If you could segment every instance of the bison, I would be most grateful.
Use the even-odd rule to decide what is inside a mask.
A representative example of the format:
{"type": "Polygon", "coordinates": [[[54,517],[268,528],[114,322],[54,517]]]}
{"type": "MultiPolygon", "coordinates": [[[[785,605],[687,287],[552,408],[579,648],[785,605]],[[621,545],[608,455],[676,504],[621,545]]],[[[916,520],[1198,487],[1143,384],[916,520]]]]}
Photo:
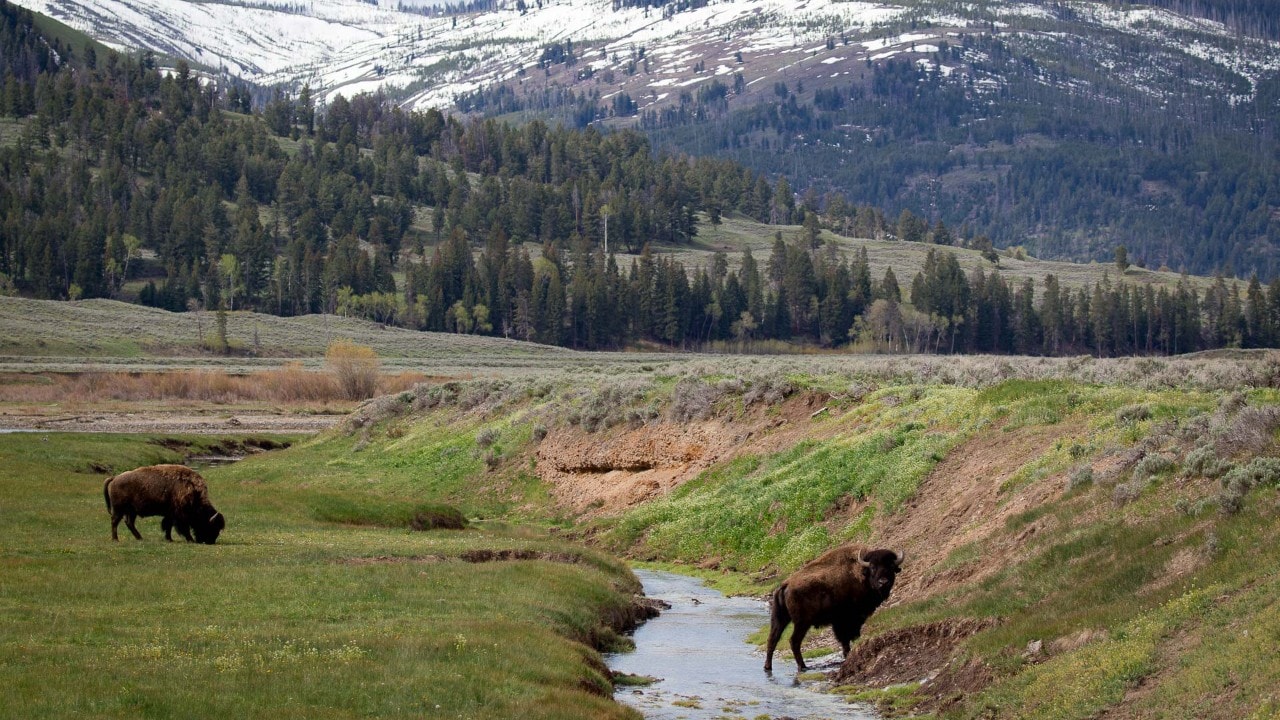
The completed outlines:
{"type": "Polygon", "coordinates": [[[811,627],[830,625],[847,658],[850,644],[859,637],[863,624],[890,593],[903,561],[903,553],[884,549],[869,549],[859,545],[849,544],[832,549],[795,571],[771,595],[771,620],[764,671],[771,673],[773,653],[786,625],[794,623],[791,646],[799,671],[807,669],[801,653],[801,643],[811,627]]]}
{"type": "Polygon", "coordinates": [[[172,531],[175,527],[186,540],[214,544],[225,525],[225,517],[214,508],[209,499],[206,482],[196,471],[182,465],[166,464],[138,468],[109,478],[104,483],[103,491],[106,504],[112,518],[111,531],[113,541],[118,541],[117,528],[122,517],[136,539],[143,539],[134,524],[137,517],[162,516],[162,527],[167,541],[172,541],[172,531]]]}

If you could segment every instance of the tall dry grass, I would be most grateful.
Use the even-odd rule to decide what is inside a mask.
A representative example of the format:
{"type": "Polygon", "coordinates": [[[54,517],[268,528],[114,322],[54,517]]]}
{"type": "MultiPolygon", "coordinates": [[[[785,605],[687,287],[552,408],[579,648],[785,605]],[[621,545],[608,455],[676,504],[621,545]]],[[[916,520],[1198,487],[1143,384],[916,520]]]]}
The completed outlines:
{"type": "MultiPolygon", "coordinates": [[[[142,373],[108,372],[0,376],[0,402],[49,403],[73,400],[84,402],[168,400],[186,400],[219,403],[254,401],[289,403],[341,401],[348,399],[348,392],[333,373],[305,370],[300,363],[289,363],[278,369],[244,374],[234,374],[213,370],[193,370],[142,373]]],[[[413,372],[377,375],[376,379],[377,393],[397,393],[428,379],[426,375],[413,372]]]]}

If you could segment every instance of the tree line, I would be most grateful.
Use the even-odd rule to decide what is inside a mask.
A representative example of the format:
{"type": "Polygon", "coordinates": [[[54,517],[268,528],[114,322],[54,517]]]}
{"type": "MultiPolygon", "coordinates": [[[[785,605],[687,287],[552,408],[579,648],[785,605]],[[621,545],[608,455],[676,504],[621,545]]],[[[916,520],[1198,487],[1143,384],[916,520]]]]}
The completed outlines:
{"type": "Polygon", "coordinates": [[[252,96],[239,86],[202,81],[183,62],[163,73],[151,56],[94,55],[47,41],[35,28],[30,13],[0,0],[6,70],[0,112],[16,119],[17,138],[0,146],[0,289],[45,298],[115,297],[167,308],[251,309],[284,315],[335,312],[426,330],[491,334],[582,348],[620,348],[646,341],[680,347],[755,346],[765,340],[892,351],[1066,353],[1175,353],[1212,347],[1275,345],[1280,288],[1253,281],[1244,297],[1225,279],[1201,294],[1186,281],[1172,291],[1105,282],[1087,290],[1067,291],[1052,277],[1011,287],[994,267],[965,275],[946,245],[966,245],[997,261],[991,239],[904,211],[892,222],[878,208],[855,205],[839,192],[795,194],[784,177],[772,180],[731,160],[658,154],[639,132],[459,119],[436,112],[404,112],[379,94],[339,97],[318,110],[306,88],[296,97],[278,91],[251,116],[252,96]],[[801,240],[786,244],[779,234],[762,266],[748,251],[734,268],[725,254],[711,255],[706,267],[688,267],[652,248],[692,243],[701,217],[716,224],[729,212],[765,223],[802,225],[801,240]],[[922,270],[904,289],[891,272],[874,279],[864,252],[848,258],[822,239],[822,229],[936,245],[922,270]]]}

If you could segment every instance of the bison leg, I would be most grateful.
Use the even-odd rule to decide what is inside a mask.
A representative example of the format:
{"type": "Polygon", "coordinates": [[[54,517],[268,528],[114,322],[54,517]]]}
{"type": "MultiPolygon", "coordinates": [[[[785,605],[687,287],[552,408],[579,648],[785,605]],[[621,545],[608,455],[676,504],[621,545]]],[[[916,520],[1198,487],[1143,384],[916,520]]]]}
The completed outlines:
{"type": "Polygon", "coordinates": [[[798,671],[804,671],[808,669],[804,661],[801,648],[804,637],[810,628],[810,625],[796,621],[794,625],[793,632],[790,641],[792,651],[797,665],[798,671]]]}
{"type": "Polygon", "coordinates": [[[772,661],[775,650],[783,632],[789,621],[781,619],[775,610],[771,618],[771,623],[767,646],[766,658],[764,666],[765,673],[772,673],[772,661]]]}
{"type": "Polygon", "coordinates": [[[123,517],[123,515],[113,513],[112,517],[111,532],[112,540],[118,542],[118,537],[117,528],[120,521],[123,517]]]}
{"type": "Polygon", "coordinates": [[[169,542],[173,541],[172,535],[173,521],[169,516],[162,517],[162,529],[164,533],[165,540],[169,542]]]}
{"type": "Polygon", "coordinates": [[[773,592],[770,605],[771,615],[770,631],[767,644],[767,651],[764,669],[766,673],[772,673],[772,661],[774,652],[784,630],[792,621],[785,600],[786,587],[785,583],[773,592]]]}
{"type": "Polygon", "coordinates": [[[127,527],[137,540],[142,540],[142,537],[136,528],[135,523],[136,519],[136,515],[132,514],[125,515],[125,522],[127,527]]]}
{"type": "Polygon", "coordinates": [[[196,542],[192,535],[190,527],[187,523],[177,519],[175,522],[175,527],[182,536],[184,537],[187,542],[196,542]]]}
{"type": "Polygon", "coordinates": [[[852,623],[839,623],[832,626],[833,632],[842,647],[843,657],[848,657],[851,647],[851,643],[857,639],[860,635],[860,624],[852,623]]]}

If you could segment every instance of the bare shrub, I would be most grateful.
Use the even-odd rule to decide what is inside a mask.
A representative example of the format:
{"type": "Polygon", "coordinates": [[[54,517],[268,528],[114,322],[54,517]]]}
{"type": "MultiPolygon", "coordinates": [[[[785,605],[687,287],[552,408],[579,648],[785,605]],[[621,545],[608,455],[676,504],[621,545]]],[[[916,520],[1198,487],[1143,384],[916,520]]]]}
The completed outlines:
{"type": "Polygon", "coordinates": [[[489,448],[484,454],[483,459],[487,469],[490,471],[494,470],[500,463],[502,459],[502,455],[494,448],[489,448]]]}
{"type": "Polygon", "coordinates": [[[1224,423],[1215,433],[1215,445],[1219,454],[1225,456],[1240,454],[1258,454],[1270,448],[1274,441],[1275,432],[1280,426],[1280,406],[1248,407],[1240,409],[1230,421],[1224,423]]]}
{"type": "Polygon", "coordinates": [[[376,393],[379,368],[379,360],[376,352],[370,347],[356,344],[346,340],[337,340],[330,343],[325,355],[327,364],[333,373],[345,397],[352,400],[371,398],[376,393]]]}
{"type": "Polygon", "coordinates": [[[720,397],[719,391],[714,387],[697,378],[688,377],[679,381],[673,390],[669,408],[669,414],[672,420],[683,423],[693,420],[704,420],[711,416],[715,403],[720,397]]]}
{"type": "Polygon", "coordinates": [[[339,397],[339,390],[336,380],[331,376],[315,372],[306,371],[300,362],[288,362],[280,369],[263,373],[262,381],[273,389],[274,399],[288,402],[329,399],[339,397]]]}
{"type": "Polygon", "coordinates": [[[1232,415],[1246,406],[1247,402],[1247,396],[1242,392],[1237,390],[1223,397],[1219,400],[1217,412],[1223,417],[1227,417],[1232,415]]]}
{"type": "Polygon", "coordinates": [[[717,391],[724,395],[740,395],[744,393],[746,389],[746,383],[742,378],[736,377],[723,379],[717,382],[716,387],[717,391]]]}
{"type": "Polygon", "coordinates": [[[756,377],[750,381],[749,386],[743,395],[744,404],[749,405],[761,402],[771,406],[780,403],[795,392],[797,388],[791,381],[784,376],[775,374],[756,377]]]}
{"type": "Polygon", "coordinates": [[[1113,501],[1118,505],[1122,505],[1127,504],[1137,499],[1149,484],[1149,478],[1145,476],[1141,477],[1136,477],[1127,482],[1116,485],[1113,491],[1113,501]]]}

